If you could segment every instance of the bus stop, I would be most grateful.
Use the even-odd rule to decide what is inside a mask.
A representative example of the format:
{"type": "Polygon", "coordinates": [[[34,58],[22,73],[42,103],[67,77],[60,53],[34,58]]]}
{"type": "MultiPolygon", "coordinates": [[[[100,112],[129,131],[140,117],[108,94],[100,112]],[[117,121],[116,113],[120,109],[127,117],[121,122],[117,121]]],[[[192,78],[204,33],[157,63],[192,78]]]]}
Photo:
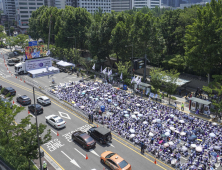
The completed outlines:
{"type": "Polygon", "coordinates": [[[192,97],[188,99],[189,101],[189,110],[195,111],[195,113],[198,109],[201,113],[208,115],[210,115],[210,108],[211,102],[206,100],[201,99],[194,97],[192,97]]]}

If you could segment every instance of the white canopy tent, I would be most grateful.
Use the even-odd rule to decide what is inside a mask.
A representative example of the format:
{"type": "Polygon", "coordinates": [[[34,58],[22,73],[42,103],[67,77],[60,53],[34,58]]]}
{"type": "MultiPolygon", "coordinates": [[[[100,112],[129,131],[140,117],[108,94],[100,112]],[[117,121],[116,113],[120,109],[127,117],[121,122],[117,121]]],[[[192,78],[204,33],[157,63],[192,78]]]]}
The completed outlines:
{"type": "Polygon", "coordinates": [[[60,61],[55,64],[65,67],[70,66],[74,66],[75,68],[75,64],[74,64],[67,62],[60,60],[62,61],[60,61]]]}

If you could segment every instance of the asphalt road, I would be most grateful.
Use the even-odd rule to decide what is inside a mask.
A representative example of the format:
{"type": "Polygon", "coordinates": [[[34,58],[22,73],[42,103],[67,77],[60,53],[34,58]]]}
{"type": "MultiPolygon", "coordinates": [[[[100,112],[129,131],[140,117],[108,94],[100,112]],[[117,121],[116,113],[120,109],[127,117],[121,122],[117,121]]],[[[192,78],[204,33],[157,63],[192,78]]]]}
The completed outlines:
{"type": "MultiPolygon", "coordinates": [[[[52,114],[59,115],[66,121],[67,127],[63,129],[58,130],[47,124],[47,129],[51,129],[52,140],[46,144],[41,146],[45,152],[47,154],[56,162],[61,169],[71,170],[72,169],[79,169],[90,170],[92,169],[101,170],[105,167],[107,169],[109,168],[100,163],[100,156],[104,151],[109,150],[118,154],[131,164],[132,169],[136,170],[153,169],[151,170],[164,169],[173,169],[171,166],[167,165],[162,162],[158,160],[156,166],[154,163],[155,158],[151,154],[147,154],[141,155],[139,147],[135,146],[127,140],[123,139],[118,134],[113,133],[113,139],[112,144],[108,145],[100,145],[98,142],[95,149],[89,151],[85,150],[80,146],[71,140],[71,133],[77,130],[87,131],[91,126],[97,126],[97,124],[92,125],[87,123],[88,121],[76,113],[60,103],[56,101],[52,100],[52,105],[44,107],[44,113],[37,117],[39,123],[46,124],[45,117],[52,114]],[[86,160],[86,155],[88,156],[88,160],[86,160]],[[58,132],[59,136],[56,136],[58,132]]],[[[5,66],[3,58],[3,55],[0,55],[0,82],[3,87],[12,87],[16,90],[17,94],[13,99],[17,105],[21,105],[16,102],[16,97],[20,95],[26,95],[31,98],[33,104],[33,98],[32,87],[21,81],[15,78],[14,73],[14,67],[8,67],[8,71],[5,66]]],[[[63,83],[77,80],[76,75],[69,75],[66,73],[61,73],[53,76],[57,84],[59,82],[63,83]]],[[[33,79],[38,83],[48,88],[51,83],[51,77],[42,77],[44,78],[33,79]]],[[[22,119],[28,115],[27,105],[25,110],[18,114],[15,121],[19,123],[21,119],[22,119]]],[[[36,91],[36,97],[43,95],[38,91],[36,91]]],[[[32,123],[35,123],[35,116],[33,116],[31,120],[32,123]]],[[[0,53],[4,53],[3,52],[0,48],[0,53]]]]}

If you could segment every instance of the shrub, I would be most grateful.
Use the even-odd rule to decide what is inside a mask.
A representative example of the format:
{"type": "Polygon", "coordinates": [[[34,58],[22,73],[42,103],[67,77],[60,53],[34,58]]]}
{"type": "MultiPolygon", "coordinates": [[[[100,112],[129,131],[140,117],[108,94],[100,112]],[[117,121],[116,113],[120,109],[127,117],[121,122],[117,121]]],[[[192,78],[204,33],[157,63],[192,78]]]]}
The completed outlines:
{"type": "Polygon", "coordinates": [[[125,83],[128,87],[131,83],[131,80],[126,78],[125,80],[124,78],[124,85],[125,83]]]}

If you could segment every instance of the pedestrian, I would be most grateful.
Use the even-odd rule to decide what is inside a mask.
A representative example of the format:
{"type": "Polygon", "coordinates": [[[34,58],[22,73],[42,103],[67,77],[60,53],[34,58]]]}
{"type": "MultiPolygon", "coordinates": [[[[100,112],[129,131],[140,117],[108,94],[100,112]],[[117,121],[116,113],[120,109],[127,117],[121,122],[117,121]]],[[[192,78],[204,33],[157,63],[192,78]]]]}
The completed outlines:
{"type": "Polygon", "coordinates": [[[188,94],[186,91],[186,99],[188,94]]]}
{"type": "Polygon", "coordinates": [[[142,140],[141,145],[141,153],[144,154],[144,144],[142,140]]]}
{"type": "Polygon", "coordinates": [[[162,102],[162,97],[160,93],[160,96],[159,94],[160,102],[162,102]]]}
{"type": "Polygon", "coordinates": [[[43,170],[47,170],[47,165],[46,161],[43,161],[43,165],[41,166],[43,166],[43,170]]]}
{"type": "Polygon", "coordinates": [[[93,123],[93,113],[91,116],[91,123],[93,123]]]}
{"type": "Polygon", "coordinates": [[[182,103],[181,106],[181,110],[185,111],[184,110],[184,103],[182,103]]]}
{"type": "Polygon", "coordinates": [[[91,120],[89,119],[91,119],[91,115],[89,113],[88,118],[88,119],[89,124],[91,120]]]}
{"type": "Polygon", "coordinates": [[[175,111],[177,107],[176,101],[174,105],[175,107],[175,111]]]}

